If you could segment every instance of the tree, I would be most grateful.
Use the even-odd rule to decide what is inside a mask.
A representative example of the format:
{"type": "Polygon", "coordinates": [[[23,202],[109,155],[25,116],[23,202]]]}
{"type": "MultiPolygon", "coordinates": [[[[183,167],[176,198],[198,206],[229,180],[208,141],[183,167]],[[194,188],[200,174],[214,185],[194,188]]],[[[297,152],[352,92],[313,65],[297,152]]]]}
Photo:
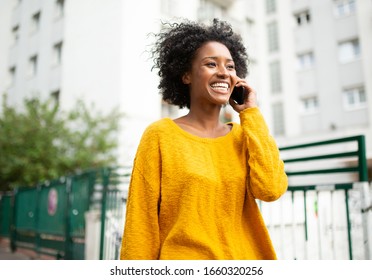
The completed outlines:
{"type": "Polygon", "coordinates": [[[83,101],[79,100],[74,108],[67,112],[59,110],[59,106],[51,100],[43,101],[39,99],[24,99],[24,110],[17,110],[8,104],[4,96],[0,121],[0,190],[9,190],[17,186],[32,186],[42,181],[53,179],[86,169],[97,168],[109,165],[116,165],[117,161],[115,154],[118,143],[118,137],[119,121],[122,115],[116,108],[106,115],[87,108],[83,101]]]}

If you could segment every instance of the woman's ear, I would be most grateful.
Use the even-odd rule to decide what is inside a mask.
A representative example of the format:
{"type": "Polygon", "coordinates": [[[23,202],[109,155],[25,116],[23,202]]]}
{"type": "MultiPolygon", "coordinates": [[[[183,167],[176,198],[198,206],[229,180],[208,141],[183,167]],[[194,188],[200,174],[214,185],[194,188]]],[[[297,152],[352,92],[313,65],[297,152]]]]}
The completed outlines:
{"type": "Polygon", "coordinates": [[[189,72],[186,72],[182,77],[182,82],[185,84],[190,84],[191,82],[190,76],[189,72]]]}

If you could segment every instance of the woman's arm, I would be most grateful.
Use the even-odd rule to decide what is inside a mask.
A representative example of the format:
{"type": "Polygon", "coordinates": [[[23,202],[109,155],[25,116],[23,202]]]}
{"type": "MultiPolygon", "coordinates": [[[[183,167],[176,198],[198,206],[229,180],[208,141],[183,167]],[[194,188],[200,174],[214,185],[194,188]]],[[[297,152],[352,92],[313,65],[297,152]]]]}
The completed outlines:
{"type": "Polygon", "coordinates": [[[284,168],[284,164],[280,157],[279,151],[276,144],[269,131],[264,119],[257,106],[257,100],[255,90],[249,86],[245,80],[238,77],[235,86],[244,87],[246,93],[244,103],[240,105],[230,99],[230,104],[239,114],[247,145],[247,150],[249,177],[248,186],[249,190],[255,198],[265,201],[272,201],[277,199],[286,191],[288,184],[288,180],[284,168]]]}
{"type": "Polygon", "coordinates": [[[125,225],[124,230],[121,250],[120,259],[135,260],[143,260],[158,259],[159,255],[160,245],[158,216],[158,212],[160,197],[160,166],[161,164],[160,155],[156,132],[148,128],[144,134],[139,145],[134,163],[129,189],[127,205],[125,225]]]}
{"type": "Polygon", "coordinates": [[[247,145],[249,176],[249,184],[248,188],[255,198],[265,201],[273,201],[279,198],[287,189],[288,183],[284,168],[284,164],[280,157],[279,151],[275,141],[269,133],[269,131],[262,115],[257,107],[244,109],[239,114],[247,145]]]}

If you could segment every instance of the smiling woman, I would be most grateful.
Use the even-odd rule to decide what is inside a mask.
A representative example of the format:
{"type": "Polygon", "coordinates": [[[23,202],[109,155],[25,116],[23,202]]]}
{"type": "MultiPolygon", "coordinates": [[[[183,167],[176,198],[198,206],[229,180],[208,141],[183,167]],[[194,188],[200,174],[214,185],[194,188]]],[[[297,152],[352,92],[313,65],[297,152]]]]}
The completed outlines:
{"type": "MultiPolygon", "coordinates": [[[[198,49],[192,63],[191,70],[185,73],[182,78],[183,83],[189,86],[190,102],[197,104],[206,100],[207,103],[215,103],[215,105],[223,105],[228,102],[230,95],[230,88],[235,86],[237,82],[237,78],[234,61],[231,57],[230,53],[226,46],[220,43],[212,41],[213,42],[207,42],[198,49]]],[[[196,105],[190,103],[190,109],[195,107],[196,105]]]]}
{"type": "Polygon", "coordinates": [[[185,116],[175,119],[164,118],[150,125],[143,134],[135,159],[131,179],[120,259],[275,259],[276,255],[262,217],[256,203],[256,199],[271,201],[278,199],[287,189],[287,180],[275,141],[271,136],[256,103],[256,93],[247,83],[244,78],[247,73],[247,55],[241,37],[233,32],[229,23],[214,20],[211,26],[186,21],[179,24],[170,24],[158,34],[153,52],[155,68],[159,68],[160,83],[159,88],[165,102],[181,107],[188,107],[189,111],[185,116]],[[219,118],[221,109],[227,102],[239,113],[240,123],[222,123],[219,118]],[[245,94],[241,105],[230,98],[234,87],[243,87],[245,94]]]}

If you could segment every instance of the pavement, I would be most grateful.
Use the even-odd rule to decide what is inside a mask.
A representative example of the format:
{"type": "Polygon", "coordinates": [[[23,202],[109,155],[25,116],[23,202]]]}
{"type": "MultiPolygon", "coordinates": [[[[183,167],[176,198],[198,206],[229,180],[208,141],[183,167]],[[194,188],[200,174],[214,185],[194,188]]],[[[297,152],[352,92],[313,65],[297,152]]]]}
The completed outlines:
{"type": "Polygon", "coordinates": [[[25,250],[20,249],[14,252],[11,252],[9,241],[10,240],[6,239],[0,237],[0,260],[30,260],[37,259],[34,254],[30,253],[25,250]]]}

